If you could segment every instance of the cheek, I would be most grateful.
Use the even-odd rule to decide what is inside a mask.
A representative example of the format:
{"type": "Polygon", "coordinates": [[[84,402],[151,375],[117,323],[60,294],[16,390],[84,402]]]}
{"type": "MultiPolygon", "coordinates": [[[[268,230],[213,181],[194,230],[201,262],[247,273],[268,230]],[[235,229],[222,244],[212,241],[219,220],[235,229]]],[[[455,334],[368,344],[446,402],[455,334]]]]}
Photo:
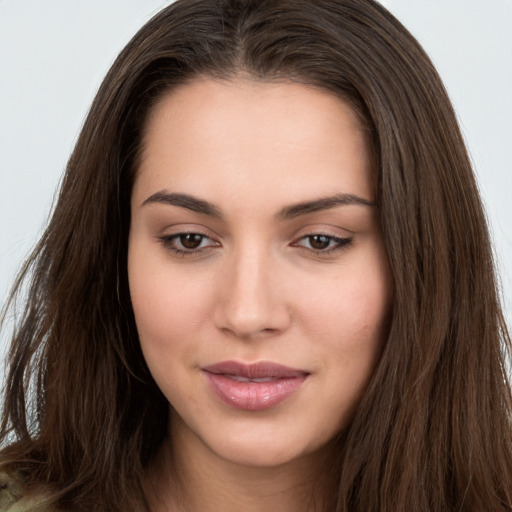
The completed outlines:
{"type": "Polygon", "coordinates": [[[309,317],[312,322],[316,323],[321,332],[330,332],[337,331],[339,335],[360,333],[362,337],[367,337],[380,330],[386,318],[390,303],[389,287],[383,275],[368,272],[367,276],[363,279],[356,275],[344,277],[342,283],[334,281],[327,287],[320,291],[309,296],[308,305],[304,304],[304,309],[310,310],[309,317]]]}
{"type": "Polygon", "coordinates": [[[131,299],[143,356],[155,381],[170,403],[174,403],[183,400],[191,405],[198,399],[193,392],[194,387],[185,385],[189,376],[187,372],[195,363],[194,355],[199,349],[200,332],[205,326],[204,318],[208,314],[210,303],[206,288],[202,286],[182,272],[170,272],[168,262],[147,261],[147,251],[132,250],[129,254],[128,270],[131,299]]]}
{"type": "Polygon", "coordinates": [[[169,265],[148,262],[134,249],[130,254],[128,267],[130,291],[133,309],[141,343],[144,353],[153,347],[161,349],[163,353],[171,348],[179,350],[182,345],[186,345],[194,335],[204,324],[204,318],[209,310],[211,301],[208,292],[210,288],[180,272],[169,272],[169,265]]]}
{"type": "Polygon", "coordinates": [[[324,399],[327,405],[321,412],[325,425],[334,425],[334,431],[339,431],[347,425],[356,409],[378,364],[387,333],[387,323],[390,300],[389,286],[386,279],[381,279],[381,275],[369,275],[367,279],[345,278],[341,293],[339,287],[332,289],[332,293],[325,294],[323,300],[314,301],[315,307],[311,312],[309,331],[318,344],[315,348],[313,356],[318,367],[327,378],[324,399]]]}
{"type": "Polygon", "coordinates": [[[308,332],[318,340],[317,352],[330,364],[343,368],[345,373],[362,378],[373,370],[380,354],[387,332],[387,323],[391,300],[391,286],[387,269],[377,263],[364,269],[364,273],[355,271],[345,274],[339,279],[332,279],[329,285],[312,295],[307,302],[303,304],[304,317],[308,323],[308,332]]]}

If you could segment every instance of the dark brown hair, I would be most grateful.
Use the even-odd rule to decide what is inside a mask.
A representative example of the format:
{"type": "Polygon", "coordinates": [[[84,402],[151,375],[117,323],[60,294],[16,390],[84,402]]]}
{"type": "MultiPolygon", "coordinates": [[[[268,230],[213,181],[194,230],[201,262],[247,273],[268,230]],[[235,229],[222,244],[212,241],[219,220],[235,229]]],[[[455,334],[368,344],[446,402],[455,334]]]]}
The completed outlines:
{"type": "Polygon", "coordinates": [[[484,214],[464,144],[449,99],[428,57],[404,27],[379,4],[371,0],[178,0],[147,23],[123,50],[106,77],[96,97],[68,165],[56,207],[48,227],[16,283],[15,291],[30,279],[25,309],[13,335],[0,436],[4,444],[0,459],[4,467],[19,474],[28,489],[45,488],[51,501],[74,510],[126,511],[145,504],[141,478],[167,433],[168,403],[151,378],[140,349],[130,301],[126,266],[130,195],[144,123],[149,110],[165,92],[200,75],[229,79],[243,73],[259,80],[287,79],[309,84],[334,93],[353,107],[370,130],[370,145],[378,168],[377,199],[387,252],[394,280],[394,299],[387,342],[373,378],[340,445],[336,512],[512,511],[512,456],[511,395],[506,366],[510,353],[510,341],[497,297],[491,249],[484,214]]]}

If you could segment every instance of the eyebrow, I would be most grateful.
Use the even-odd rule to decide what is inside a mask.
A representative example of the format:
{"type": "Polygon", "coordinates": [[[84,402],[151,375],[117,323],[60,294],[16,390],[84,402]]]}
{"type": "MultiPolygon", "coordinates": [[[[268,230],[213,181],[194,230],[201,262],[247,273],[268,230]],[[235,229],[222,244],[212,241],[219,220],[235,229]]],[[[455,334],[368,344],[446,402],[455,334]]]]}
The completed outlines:
{"type": "Polygon", "coordinates": [[[216,218],[222,218],[221,211],[210,202],[196,198],[187,194],[175,193],[170,193],[164,190],[157,192],[146,199],[142,204],[143,205],[158,203],[171,205],[191,210],[197,213],[207,215],[216,218]]]}
{"type": "Polygon", "coordinates": [[[360,205],[368,207],[376,207],[376,203],[352,194],[335,194],[337,195],[299,203],[285,207],[277,213],[276,218],[279,220],[289,220],[304,215],[333,208],[339,206],[356,205],[360,205]]]}
{"type": "MultiPolygon", "coordinates": [[[[277,220],[283,221],[316,212],[329,209],[340,206],[355,205],[370,207],[375,207],[376,203],[352,194],[338,194],[331,196],[298,203],[283,208],[275,216],[277,220]]],[[[142,203],[142,206],[150,204],[165,204],[184,208],[205,215],[220,219],[222,218],[221,210],[211,203],[187,194],[177,193],[170,193],[165,190],[162,190],[153,194],[142,203]]]]}

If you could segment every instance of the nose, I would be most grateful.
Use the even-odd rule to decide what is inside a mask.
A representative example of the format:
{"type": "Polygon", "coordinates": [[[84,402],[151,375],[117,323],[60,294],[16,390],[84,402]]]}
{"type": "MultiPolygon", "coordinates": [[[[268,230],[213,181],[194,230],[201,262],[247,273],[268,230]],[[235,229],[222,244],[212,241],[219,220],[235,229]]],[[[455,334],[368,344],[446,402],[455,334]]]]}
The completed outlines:
{"type": "Polygon", "coordinates": [[[229,261],[225,261],[225,267],[219,287],[215,309],[214,320],[217,328],[230,335],[243,339],[249,339],[274,335],[287,329],[290,323],[290,313],[282,280],[282,273],[276,263],[272,261],[272,256],[261,251],[248,249],[237,254],[229,261]]]}

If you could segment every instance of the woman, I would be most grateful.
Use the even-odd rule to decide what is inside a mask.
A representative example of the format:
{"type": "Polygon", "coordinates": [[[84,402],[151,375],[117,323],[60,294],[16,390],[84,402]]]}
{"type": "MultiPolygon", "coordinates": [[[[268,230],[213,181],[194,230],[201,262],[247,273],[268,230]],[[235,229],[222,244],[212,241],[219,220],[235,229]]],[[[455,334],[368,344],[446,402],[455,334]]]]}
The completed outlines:
{"type": "Polygon", "coordinates": [[[378,4],[367,0],[310,1],[182,0],[168,7],[142,28],[117,59],[99,91],[70,160],[52,220],[17,285],[33,271],[27,306],[13,339],[2,426],[3,507],[7,510],[176,510],[440,511],[512,510],[512,443],[510,387],[505,369],[511,344],[497,300],[488,232],[470,165],[448,98],[428,58],[402,26],[378,4]]]}

